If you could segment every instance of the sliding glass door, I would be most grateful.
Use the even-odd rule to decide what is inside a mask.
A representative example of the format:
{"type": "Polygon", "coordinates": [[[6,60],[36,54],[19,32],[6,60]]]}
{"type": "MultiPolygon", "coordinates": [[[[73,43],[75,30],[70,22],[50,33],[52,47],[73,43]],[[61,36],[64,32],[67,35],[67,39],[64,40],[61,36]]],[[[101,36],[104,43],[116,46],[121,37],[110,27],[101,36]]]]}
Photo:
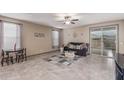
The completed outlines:
{"type": "Polygon", "coordinates": [[[118,45],[117,40],[118,42],[117,37],[117,32],[118,28],[117,30],[118,26],[116,25],[112,26],[110,26],[95,28],[91,28],[90,31],[90,37],[91,51],[92,54],[97,54],[109,57],[114,57],[116,52],[117,52],[118,45]]]}
{"type": "Polygon", "coordinates": [[[101,55],[102,43],[101,45],[102,39],[102,34],[100,30],[100,28],[96,28],[98,29],[95,29],[95,31],[91,31],[91,49],[93,54],[97,54],[101,55]]]}

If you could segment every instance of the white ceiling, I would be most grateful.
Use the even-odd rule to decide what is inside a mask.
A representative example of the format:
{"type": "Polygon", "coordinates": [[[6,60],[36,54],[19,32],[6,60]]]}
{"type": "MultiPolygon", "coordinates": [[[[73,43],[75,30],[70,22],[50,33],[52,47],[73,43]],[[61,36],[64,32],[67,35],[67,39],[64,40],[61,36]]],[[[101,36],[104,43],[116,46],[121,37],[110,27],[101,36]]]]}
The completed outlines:
{"type": "Polygon", "coordinates": [[[63,29],[76,27],[85,25],[97,23],[109,21],[119,20],[123,20],[124,18],[124,13],[70,13],[72,14],[68,13],[70,14],[66,13],[0,13],[0,15],[4,16],[18,19],[32,22],[44,25],[46,25],[57,28],[63,28],[63,29]],[[80,21],[75,23],[77,24],[74,24],[66,25],[61,22],[56,22],[64,19],[64,16],[72,16],[72,18],[78,18],[79,20],[80,21]]]}

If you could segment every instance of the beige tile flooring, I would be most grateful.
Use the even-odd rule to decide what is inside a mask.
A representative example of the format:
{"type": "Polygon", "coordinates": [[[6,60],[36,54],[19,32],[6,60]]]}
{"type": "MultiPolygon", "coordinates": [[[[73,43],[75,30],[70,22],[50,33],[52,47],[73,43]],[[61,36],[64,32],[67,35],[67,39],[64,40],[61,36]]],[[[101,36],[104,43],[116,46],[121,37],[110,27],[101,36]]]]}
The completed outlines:
{"type": "Polygon", "coordinates": [[[53,52],[55,53],[41,54],[43,55],[34,56],[27,59],[29,60],[22,63],[16,63],[12,65],[1,67],[0,68],[0,79],[7,80],[111,80],[115,79],[115,65],[113,59],[103,57],[96,55],[90,55],[86,57],[82,57],[76,62],[68,66],[61,64],[62,65],[57,65],[46,61],[42,58],[45,58],[55,54],[57,54],[57,52],[53,52]]]}

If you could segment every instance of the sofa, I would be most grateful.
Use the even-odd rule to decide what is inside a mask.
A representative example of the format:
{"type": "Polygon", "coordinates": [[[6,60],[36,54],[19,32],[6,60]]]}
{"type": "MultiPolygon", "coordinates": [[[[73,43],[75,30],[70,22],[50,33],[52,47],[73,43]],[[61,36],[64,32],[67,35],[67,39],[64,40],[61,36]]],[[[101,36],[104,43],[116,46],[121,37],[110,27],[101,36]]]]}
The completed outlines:
{"type": "Polygon", "coordinates": [[[67,52],[72,51],[76,52],[75,53],[75,55],[83,56],[87,56],[87,55],[89,51],[89,44],[88,43],[78,42],[70,42],[65,46],[64,47],[64,51],[69,51],[67,52]]]}

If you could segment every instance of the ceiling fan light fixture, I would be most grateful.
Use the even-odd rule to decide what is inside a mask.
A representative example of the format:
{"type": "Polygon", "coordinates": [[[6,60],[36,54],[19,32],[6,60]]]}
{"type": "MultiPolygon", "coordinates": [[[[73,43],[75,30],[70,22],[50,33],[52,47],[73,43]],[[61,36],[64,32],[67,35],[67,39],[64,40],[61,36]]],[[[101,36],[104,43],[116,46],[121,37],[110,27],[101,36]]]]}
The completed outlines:
{"type": "Polygon", "coordinates": [[[78,19],[74,19],[70,16],[66,16],[65,15],[64,20],[58,22],[63,22],[65,25],[74,24],[78,21],[80,20],[78,19]]]}

